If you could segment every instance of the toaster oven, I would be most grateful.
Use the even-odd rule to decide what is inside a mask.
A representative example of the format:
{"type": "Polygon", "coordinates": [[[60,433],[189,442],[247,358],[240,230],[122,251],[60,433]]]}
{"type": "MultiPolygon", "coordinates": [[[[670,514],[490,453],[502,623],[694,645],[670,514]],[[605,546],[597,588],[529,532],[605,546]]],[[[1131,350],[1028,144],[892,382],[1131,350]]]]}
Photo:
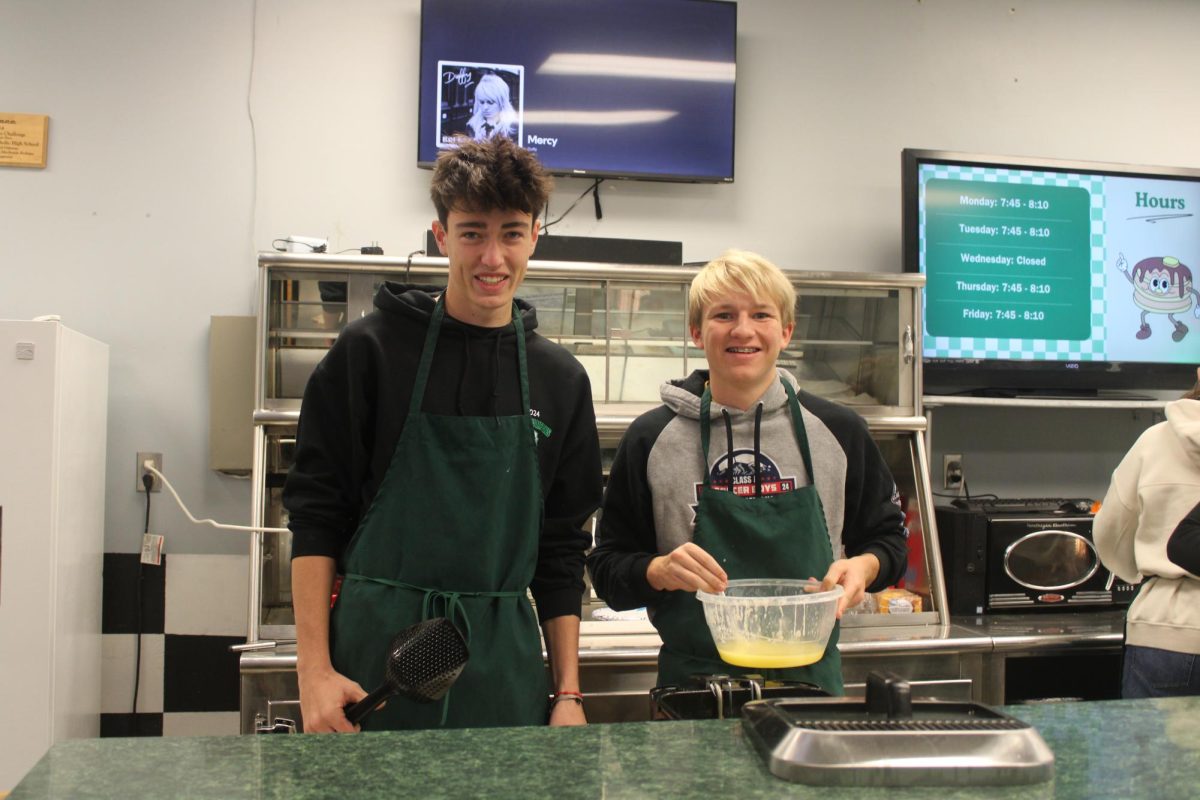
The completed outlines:
{"type": "Polygon", "coordinates": [[[1043,512],[989,512],[940,506],[935,511],[949,606],[952,614],[972,615],[1006,611],[1067,610],[1072,608],[1128,606],[1138,588],[1119,579],[1102,565],[1092,539],[1092,514],[1085,513],[1043,512]]]}

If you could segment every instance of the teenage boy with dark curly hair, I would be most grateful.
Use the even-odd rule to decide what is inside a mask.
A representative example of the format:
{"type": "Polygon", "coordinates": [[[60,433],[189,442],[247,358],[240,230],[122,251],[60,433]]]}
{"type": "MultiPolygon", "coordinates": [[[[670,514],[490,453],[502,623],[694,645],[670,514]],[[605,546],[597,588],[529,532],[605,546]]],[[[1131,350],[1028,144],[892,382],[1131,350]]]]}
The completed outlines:
{"type": "Polygon", "coordinates": [[[431,226],[450,267],[446,289],[385,283],[377,292],[374,312],[348,324],[307,384],[299,423],[295,461],[283,493],[293,535],[293,593],[297,629],[300,696],[306,732],[354,731],[342,709],[382,683],[387,645],[396,632],[427,617],[447,616],[468,639],[470,661],[444,701],[426,706],[396,697],[363,721],[364,729],[585,723],[578,680],[578,638],[584,558],[591,537],[581,527],[598,505],[601,491],[600,457],[589,381],[582,366],[564,349],[537,334],[534,308],[514,298],[538,239],[538,218],[551,190],[550,179],[533,156],[504,137],[445,150],[436,163],[430,192],[439,217],[431,226]],[[548,685],[538,630],[540,621],[550,655],[553,686],[548,685]],[[329,598],[337,574],[344,580],[332,611],[329,598]]]}

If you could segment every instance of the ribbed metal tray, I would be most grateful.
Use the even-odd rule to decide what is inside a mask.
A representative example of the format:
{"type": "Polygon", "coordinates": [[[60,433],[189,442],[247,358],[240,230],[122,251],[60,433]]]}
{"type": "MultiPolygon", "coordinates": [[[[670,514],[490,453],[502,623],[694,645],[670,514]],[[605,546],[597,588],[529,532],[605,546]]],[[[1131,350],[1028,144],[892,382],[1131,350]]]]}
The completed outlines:
{"type": "Polygon", "coordinates": [[[1054,777],[1054,756],[1037,731],[1028,724],[980,704],[936,701],[912,702],[912,715],[901,718],[869,712],[863,698],[759,699],[741,707],[742,726],[772,774],[789,781],[828,786],[879,786],[1014,785],[1038,783],[1054,777]]]}

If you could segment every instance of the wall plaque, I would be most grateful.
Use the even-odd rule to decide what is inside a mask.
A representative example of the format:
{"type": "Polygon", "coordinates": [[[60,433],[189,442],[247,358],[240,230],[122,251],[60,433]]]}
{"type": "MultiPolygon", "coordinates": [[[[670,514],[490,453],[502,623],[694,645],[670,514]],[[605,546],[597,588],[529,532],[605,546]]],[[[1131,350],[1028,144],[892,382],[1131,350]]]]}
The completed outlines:
{"type": "Polygon", "coordinates": [[[47,146],[49,117],[45,115],[23,114],[7,112],[0,112],[0,166],[8,166],[44,168],[47,162],[47,146]]]}

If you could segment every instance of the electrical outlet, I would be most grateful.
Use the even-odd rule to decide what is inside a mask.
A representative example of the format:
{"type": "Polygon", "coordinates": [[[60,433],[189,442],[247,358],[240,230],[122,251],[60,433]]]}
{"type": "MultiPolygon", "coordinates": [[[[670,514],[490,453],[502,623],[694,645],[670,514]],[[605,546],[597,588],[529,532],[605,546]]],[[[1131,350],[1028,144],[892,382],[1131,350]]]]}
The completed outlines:
{"type": "Polygon", "coordinates": [[[136,490],[143,493],[145,489],[142,478],[144,474],[150,474],[153,480],[150,490],[152,492],[160,492],[162,488],[161,480],[145,469],[144,464],[146,461],[150,461],[151,465],[160,472],[162,471],[162,454],[150,452],[138,452],[136,464],[136,490]]]}
{"type": "Polygon", "coordinates": [[[944,454],[943,459],[943,488],[947,490],[958,490],[962,487],[964,480],[963,458],[962,454],[944,454]]]}

